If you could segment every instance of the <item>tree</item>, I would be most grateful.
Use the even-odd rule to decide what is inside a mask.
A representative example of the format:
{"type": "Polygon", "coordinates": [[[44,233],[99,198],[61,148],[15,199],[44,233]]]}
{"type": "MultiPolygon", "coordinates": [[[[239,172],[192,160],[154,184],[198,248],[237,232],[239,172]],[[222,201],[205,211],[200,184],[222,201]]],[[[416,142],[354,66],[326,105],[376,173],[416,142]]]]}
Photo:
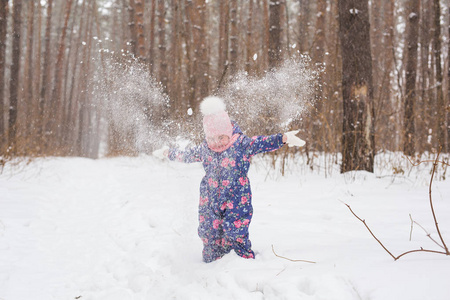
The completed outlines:
{"type": "Polygon", "coordinates": [[[447,151],[446,146],[446,141],[445,108],[443,94],[443,75],[441,63],[441,55],[440,12],[440,7],[439,0],[434,0],[434,28],[433,43],[435,63],[436,77],[436,105],[437,137],[439,146],[443,146],[445,153],[447,151]]]}
{"type": "Polygon", "coordinates": [[[7,26],[8,4],[8,0],[0,0],[0,151],[2,151],[2,147],[6,144],[6,135],[4,115],[5,111],[4,94],[5,72],[6,40],[7,26]]]}
{"type": "Polygon", "coordinates": [[[145,62],[146,59],[145,46],[144,22],[144,0],[134,0],[135,4],[135,14],[134,14],[136,26],[137,45],[136,49],[137,53],[136,54],[140,61],[145,62]]]}
{"type": "Polygon", "coordinates": [[[339,34],[341,42],[342,64],[343,121],[342,150],[342,159],[341,172],[345,172],[353,170],[365,170],[373,173],[375,148],[374,129],[373,87],[372,76],[372,67],[370,43],[370,29],[368,5],[368,0],[339,0],[339,21],[340,25],[339,34]]]}
{"type": "Polygon", "coordinates": [[[12,60],[10,82],[10,106],[9,111],[8,134],[8,142],[14,154],[17,150],[16,145],[17,140],[16,140],[18,108],[19,88],[19,83],[20,79],[19,76],[20,66],[21,44],[21,16],[22,4],[21,0],[14,0],[13,5],[13,33],[12,60]]]}
{"type": "Polygon", "coordinates": [[[44,59],[43,64],[42,80],[41,84],[39,104],[38,130],[38,134],[42,142],[45,132],[44,128],[45,116],[45,107],[47,99],[47,95],[48,91],[47,86],[50,81],[50,72],[51,50],[51,34],[52,12],[53,0],[49,0],[47,4],[47,10],[46,27],[44,41],[45,39],[44,51],[43,55],[44,59]]]}
{"type": "Polygon", "coordinates": [[[227,70],[228,62],[229,40],[229,17],[230,19],[229,10],[229,0],[220,0],[220,5],[219,12],[220,10],[219,31],[218,56],[218,73],[220,77],[219,83],[219,87],[224,77],[227,70]]]}
{"type": "Polygon", "coordinates": [[[237,0],[230,0],[230,43],[229,64],[230,74],[232,75],[236,73],[238,69],[238,51],[239,51],[238,47],[239,43],[238,38],[239,34],[238,25],[238,15],[237,13],[238,9],[237,0]]]}
{"type": "Polygon", "coordinates": [[[270,1],[269,6],[269,39],[268,60],[270,69],[275,68],[280,63],[281,59],[281,18],[280,20],[281,14],[281,5],[279,1],[270,1]]]}
{"type": "Polygon", "coordinates": [[[412,156],[415,154],[415,118],[414,107],[416,99],[416,85],[417,63],[418,34],[419,24],[419,0],[410,0],[408,5],[411,9],[409,13],[408,20],[407,53],[406,74],[406,86],[404,104],[404,154],[412,156]]]}
{"type": "Polygon", "coordinates": [[[68,0],[66,3],[66,7],[64,23],[59,41],[57,56],[55,67],[55,81],[52,92],[50,100],[50,113],[49,117],[47,121],[47,131],[52,134],[50,136],[54,138],[51,142],[53,148],[60,145],[58,145],[61,138],[62,129],[61,126],[61,122],[63,119],[63,114],[64,110],[63,108],[64,98],[62,93],[63,75],[63,70],[65,54],[65,42],[67,31],[68,22],[72,6],[73,0],[68,0]]]}
{"type": "Polygon", "coordinates": [[[159,50],[160,70],[159,79],[166,93],[167,93],[168,83],[168,67],[166,55],[166,41],[165,18],[166,11],[165,6],[165,0],[158,0],[158,25],[159,39],[158,46],[159,50]]]}

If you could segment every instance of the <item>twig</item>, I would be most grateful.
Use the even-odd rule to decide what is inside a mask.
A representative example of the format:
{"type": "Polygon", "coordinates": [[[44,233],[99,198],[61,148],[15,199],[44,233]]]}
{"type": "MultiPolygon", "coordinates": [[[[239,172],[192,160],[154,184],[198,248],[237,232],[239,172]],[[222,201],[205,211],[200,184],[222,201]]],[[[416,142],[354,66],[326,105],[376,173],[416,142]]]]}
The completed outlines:
{"type": "Polygon", "coordinates": [[[413,240],[412,239],[413,225],[414,221],[413,220],[411,214],[409,214],[411,222],[411,226],[410,235],[409,241],[413,240]]]}
{"type": "Polygon", "coordinates": [[[413,223],[417,224],[426,234],[426,236],[430,238],[434,243],[445,250],[445,248],[435,240],[431,237],[431,235],[422,225],[417,222],[413,220],[411,214],[410,215],[411,223],[411,227],[410,240],[411,242],[412,233],[413,223]]]}
{"type": "Polygon", "coordinates": [[[397,256],[394,256],[383,244],[374,234],[366,223],[365,220],[361,219],[358,215],[356,215],[349,205],[341,201],[344,205],[346,205],[354,216],[363,223],[372,236],[395,261],[407,254],[418,252],[425,252],[449,255],[447,252],[438,251],[425,249],[421,248],[416,250],[411,250],[403,253],[397,256]]]}
{"type": "MultiPolygon", "coordinates": [[[[437,158],[434,160],[427,160],[419,161],[416,163],[414,163],[414,162],[410,160],[408,156],[405,156],[408,161],[414,166],[417,166],[423,163],[431,162],[434,163],[440,163],[444,165],[450,166],[450,164],[446,162],[437,160],[437,158]]],[[[439,150],[438,157],[440,153],[440,151],[439,150]]]]}
{"type": "Polygon", "coordinates": [[[434,162],[429,186],[429,193],[430,205],[432,213],[434,219],[437,232],[446,252],[447,255],[450,255],[450,253],[448,247],[447,247],[443,238],[440,231],[435,213],[432,198],[432,185],[435,172],[438,163],[438,159],[441,151],[441,147],[434,162]]]}
{"type": "Polygon", "coordinates": [[[280,258],[288,260],[294,262],[302,262],[311,263],[315,263],[317,262],[305,260],[297,260],[284,257],[277,254],[274,249],[274,247],[272,244],[272,250],[275,256],[280,258]]]}
{"type": "Polygon", "coordinates": [[[366,222],[357,215],[356,214],[349,205],[341,201],[343,204],[347,206],[347,207],[354,216],[365,225],[366,229],[369,231],[372,236],[382,247],[394,260],[398,260],[397,259],[384,245],[374,234],[369,227],[366,222]]]}

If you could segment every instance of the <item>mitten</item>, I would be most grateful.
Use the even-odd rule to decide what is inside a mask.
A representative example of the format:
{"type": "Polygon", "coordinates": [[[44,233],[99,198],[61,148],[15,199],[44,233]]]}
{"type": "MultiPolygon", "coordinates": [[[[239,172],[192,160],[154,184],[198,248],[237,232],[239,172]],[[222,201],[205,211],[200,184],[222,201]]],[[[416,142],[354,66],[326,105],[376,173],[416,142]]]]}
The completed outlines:
{"type": "Polygon", "coordinates": [[[286,142],[290,148],[291,147],[296,146],[301,147],[305,145],[307,143],[295,135],[300,131],[298,130],[294,130],[296,131],[290,131],[285,133],[286,138],[287,138],[286,142]]]}
{"type": "Polygon", "coordinates": [[[168,153],[169,147],[167,146],[163,146],[163,147],[152,152],[152,155],[159,159],[163,160],[163,159],[168,157],[168,153]]]}

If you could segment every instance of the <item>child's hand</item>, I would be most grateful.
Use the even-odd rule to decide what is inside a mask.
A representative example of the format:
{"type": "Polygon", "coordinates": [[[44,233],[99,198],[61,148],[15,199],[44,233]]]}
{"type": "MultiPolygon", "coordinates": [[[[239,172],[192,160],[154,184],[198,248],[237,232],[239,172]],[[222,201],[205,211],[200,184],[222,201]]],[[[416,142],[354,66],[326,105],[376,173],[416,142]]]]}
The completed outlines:
{"type": "Polygon", "coordinates": [[[300,147],[304,146],[307,143],[296,136],[296,134],[300,131],[298,130],[294,131],[292,131],[288,132],[283,135],[283,142],[287,143],[289,147],[297,146],[300,147]]]}
{"type": "Polygon", "coordinates": [[[163,146],[163,147],[154,151],[153,151],[152,155],[162,160],[168,157],[169,151],[169,147],[167,146],[163,146]]]}

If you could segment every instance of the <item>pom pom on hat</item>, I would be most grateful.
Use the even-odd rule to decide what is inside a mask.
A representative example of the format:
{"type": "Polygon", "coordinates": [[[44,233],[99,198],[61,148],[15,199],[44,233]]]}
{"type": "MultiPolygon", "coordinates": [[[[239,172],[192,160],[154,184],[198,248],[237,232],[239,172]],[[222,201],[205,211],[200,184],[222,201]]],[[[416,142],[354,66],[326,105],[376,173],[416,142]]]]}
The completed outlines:
{"type": "Polygon", "coordinates": [[[221,135],[225,135],[231,138],[233,132],[233,128],[229,117],[227,113],[225,104],[221,98],[213,96],[211,96],[204,99],[200,105],[200,109],[203,115],[203,127],[206,137],[207,138],[211,138],[216,137],[221,135]]]}
{"type": "Polygon", "coordinates": [[[221,98],[213,96],[211,96],[206,98],[201,102],[200,107],[201,112],[204,116],[209,115],[216,114],[222,112],[226,110],[226,108],[225,104],[221,98]]]}

